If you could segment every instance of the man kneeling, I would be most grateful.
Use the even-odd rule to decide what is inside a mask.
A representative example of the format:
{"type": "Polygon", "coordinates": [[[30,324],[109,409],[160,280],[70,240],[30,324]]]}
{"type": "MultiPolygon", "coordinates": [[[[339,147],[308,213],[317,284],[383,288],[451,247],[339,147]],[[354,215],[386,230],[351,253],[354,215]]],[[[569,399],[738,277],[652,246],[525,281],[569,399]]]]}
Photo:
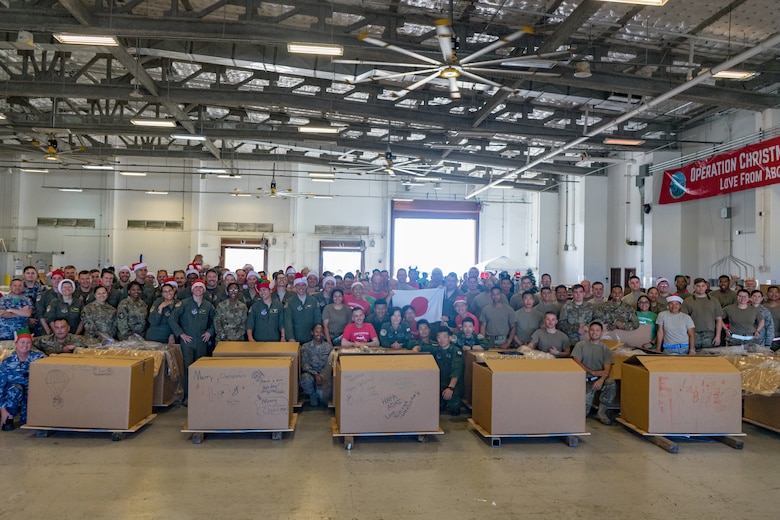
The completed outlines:
{"type": "Polygon", "coordinates": [[[609,377],[613,362],[612,353],[608,346],[601,341],[603,327],[601,323],[595,321],[590,324],[588,331],[588,340],[579,341],[574,347],[571,356],[586,372],[586,413],[590,413],[595,393],[601,389],[597,418],[604,424],[609,425],[613,423],[607,415],[607,410],[614,400],[616,393],[616,382],[609,377]]]}
{"type": "Polygon", "coordinates": [[[25,424],[27,419],[27,402],[30,362],[46,357],[42,352],[32,350],[32,337],[29,332],[19,333],[15,342],[15,351],[0,364],[0,423],[3,431],[9,431],[14,429],[14,418],[16,414],[20,414],[20,424],[25,424]]]}

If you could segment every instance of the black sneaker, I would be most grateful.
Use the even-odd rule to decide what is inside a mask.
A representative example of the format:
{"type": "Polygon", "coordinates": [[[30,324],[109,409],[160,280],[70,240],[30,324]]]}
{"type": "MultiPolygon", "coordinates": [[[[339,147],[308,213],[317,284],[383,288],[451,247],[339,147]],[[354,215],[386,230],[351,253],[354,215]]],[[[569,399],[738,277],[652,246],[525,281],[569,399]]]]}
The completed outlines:
{"type": "Polygon", "coordinates": [[[454,417],[455,416],[460,416],[461,414],[461,413],[460,409],[453,409],[449,411],[450,415],[454,417]]]}
{"type": "Polygon", "coordinates": [[[2,425],[2,431],[13,431],[15,428],[13,421],[13,420],[14,419],[9,417],[6,422],[2,425]]]}

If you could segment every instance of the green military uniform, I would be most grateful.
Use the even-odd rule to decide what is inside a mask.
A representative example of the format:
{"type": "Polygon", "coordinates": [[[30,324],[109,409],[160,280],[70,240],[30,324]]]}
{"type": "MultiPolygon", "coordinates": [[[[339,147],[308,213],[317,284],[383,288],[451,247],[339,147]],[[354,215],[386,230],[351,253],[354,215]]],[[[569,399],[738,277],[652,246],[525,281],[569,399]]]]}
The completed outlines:
{"type": "Polygon", "coordinates": [[[320,307],[321,313],[324,308],[328,304],[332,303],[332,296],[329,298],[326,297],[323,291],[320,291],[312,295],[317,301],[320,307]]]}
{"type": "Polygon", "coordinates": [[[60,295],[47,306],[44,318],[49,326],[55,321],[62,319],[67,320],[71,332],[75,333],[81,321],[81,313],[84,306],[83,301],[74,298],[70,303],[66,303],[60,295]]]}
{"type": "Polygon", "coordinates": [[[461,330],[452,337],[455,338],[454,345],[463,350],[472,350],[478,346],[487,351],[489,347],[487,340],[481,334],[473,333],[468,339],[461,330]]]}
{"type": "Polygon", "coordinates": [[[257,299],[249,310],[247,318],[246,327],[248,331],[252,331],[252,336],[255,341],[262,342],[278,342],[281,338],[281,332],[284,327],[284,305],[277,300],[272,300],[270,305],[266,305],[262,299],[257,299]]]}
{"type": "Polygon", "coordinates": [[[110,291],[107,302],[114,307],[118,307],[119,303],[128,297],[127,288],[117,287],[110,291]]]}
{"type": "Polygon", "coordinates": [[[95,301],[94,295],[94,291],[91,289],[86,292],[82,291],[80,287],[77,287],[73,293],[73,298],[81,300],[85,306],[91,302],[95,301]]]}
{"type": "Polygon", "coordinates": [[[173,300],[172,304],[165,307],[161,314],[158,310],[160,305],[163,301],[163,297],[159,297],[153,303],[149,310],[147,321],[148,325],[145,336],[145,340],[168,344],[172,330],[168,322],[177,300],[173,300]]]}
{"type": "Polygon", "coordinates": [[[33,346],[47,355],[63,353],[64,346],[73,345],[79,347],[89,348],[98,344],[95,340],[70,333],[69,332],[63,341],[59,341],[54,334],[47,335],[36,337],[33,341],[33,346]]]}
{"type": "Polygon", "coordinates": [[[619,321],[623,323],[626,331],[634,330],[639,327],[639,322],[637,314],[630,306],[623,303],[617,303],[613,301],[608,301],[600,305],[593,307],[592,321],[601,321],[605,326],[609,326],[615,328],[615,323],[619,321]]]}
{"type": "Polygon", "coordinates": [[[260,296],[256,289],[251,289],[247,287],[246,289],[243,289],[242,294],[243,300],[249,310],[253,306],[255,302],[261,300],[260,296]]]}
{"type": "Polygon", "coordinates": [[[117,334],[116,309],[107,303],[101,303],[97,301],[86,304],[82,312],[81,320],[84,325],[84,330],[87,335],[96,338],[101,339],[101,334],[110,338],[115,338],[117,334]]]}
{"type": "Polygon", "coordinates": [[[314,325],[318,323],[322,323],[320,308],[317,301],[314,297],[306,295],[304,302],[296,295],[286,301],[284,314],[285,332],[288,339],[293,338],[300,343],[311,341],[312,338],[311,331],[314,325]]]}
{"type": "Polygon", "coordinates": [[[216,307],[220,301],[220,296],[225,290],[219,285],[214,288],[206,288],[203,298],[211,303],[216,310],[216,307]]]}
{"type": "Polygon", "coordinates": [[[117,338],[120,340],[125,340],[133,334],[137,334],[143,337],[145,333],[148,310],[146,302],[142,299],[134,300],[129,297],[120,302],[117,308],[117,338]]]}
{"type": "Polygon", "coordinates": [[[396,342],[400,343],[403,349],[411,349],[415,346],[410,327],[402,323],[399,325],[398,329],[393,329],[390,322],[386,322],[380,327],[379,334],[379,339],[381,347],[389,348],[392,344],[396,342]]]}
{"type": "Polygon", "coordinates": [[[57,298],[60,295],[50,287],[41,291],[36,298],[35,302],[35,315],[39,320],[38,324],[33,332],[35,336],[46,334],[40,322],[41,318],[45,318],[45,314],[49,304],[57,298]]]}
{"type": "Polygon", "coordinates": [[[463,394],[464,384],[463,385],[464,367],[463,351],[459,347],[452,345],[445,349],[437,345],[425,346],[420,351],[431,353],[436,361],[440,372],[440,393],[444,391],[449,385],[452,378],[458,377],[451,399],[447,401],[440,397],[440,407],[451,412],[460,411],[460,405],[463,394]]]}
{"type": "Polygon", "coordinates": [[[231,304],[229,300],[224,300],[217,305],[214,321],[217,341],[242,341],[246,339],[247,307],[243,302],[237,301],[235,305],[231,304]]]}
{"type": "Polygon", "coordinates": [[[585,303],[578,305],[571,301],[564,304],[561,309],[560,316],[557,328],[566,334],[574,345],[580,341],[579,327],[583,325],[589,325],[593,319],[593,307],[585,303]]]}
{"type": "Polygon", "coordinates": [[[207,355],[208,351],[208,346],[215,334],[214,327],[214,308],[204,295],[203,301],[199,304],[192,298],[177,302],[168,322],[175,336],[179,338],[184,362],[183,385],[185,400],[188,394],[188,373],[190,365],[198,359],[207,355]],[[191,341],[187,343],[180,339],[182,334],[186,334],[192,337],[191,341]],[[209,341],[204,341],[201,336],[208,331],[210,335],[209,341]]]}

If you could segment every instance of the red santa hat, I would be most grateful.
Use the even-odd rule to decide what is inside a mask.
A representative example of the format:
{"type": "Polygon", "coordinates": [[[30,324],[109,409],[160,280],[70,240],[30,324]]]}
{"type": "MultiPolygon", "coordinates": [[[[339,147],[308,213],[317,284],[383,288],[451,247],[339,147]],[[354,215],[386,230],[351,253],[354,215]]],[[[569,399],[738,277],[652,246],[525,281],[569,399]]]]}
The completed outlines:
{"type": "Polygon", "coordinates": [[[200,274],[196,264],[192,263],[189,263],[185,272],[185,273],[188,277],[191,274],[195,274],[197,277],[200,274]]]}
{"type": "Polygon", "coordinates": [[[195,286],[199,286],[205,289],[206,287],[205,283],[201,280],[199,279],[195,281],[194,281],[191,286],[191,289],[197,287],[195,286]]]}
{"type": "Polygon", "coordinates": [[[308,285],[305,277],[300,273],[296,273],[295,278],[293,284],[294,286],[300,284],[308,285]]]}
{"type": "Polygon", "coordinates": [[[175,279],[171,277],[164,279],[163,285],[169,285],[173,287],[174,288],[178,289],[178,284],[175,280],[175,279]]]}
{"type": "Polygon", "coordinates": [[[126,265],[123,265],[118,268],[117,273],[121,272],[124,270],[131,272],[131,268],[126,265]]]}
{"type": "Polygon", "coordinates": [[[295,268],[291,265],[287,267],[285,271],[285,274],[289,275],[290,274],[295,274],[296,272],[295,268]]]}
{"type": "Polygon", "coordinates": [[[64,272],[58,269],[56,270],[55,270],[50,273],[50,277],[58,276],[62,278],[65,278],[65,276],[64,272]]]}
{"type": "Polygon", "coordinates": [[[148,268],[147,264],[143,262],[136,262],[131,265],[131,269],[134,273],[143,268],[148,268]]]}

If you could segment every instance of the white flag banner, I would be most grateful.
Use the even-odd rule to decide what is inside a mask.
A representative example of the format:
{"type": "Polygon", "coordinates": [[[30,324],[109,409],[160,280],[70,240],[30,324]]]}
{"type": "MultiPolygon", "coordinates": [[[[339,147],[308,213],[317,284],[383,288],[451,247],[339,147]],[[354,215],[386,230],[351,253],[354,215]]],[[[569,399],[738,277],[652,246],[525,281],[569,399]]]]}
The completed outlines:
{"type": "Polygon", "coordinates": [[[410,305],[414,308],[417,320],[424,319],[431,323],[437,322],[441,319],[443,302],[445,291],[445,287],[440,287],[435,289],[407,290],[399,290],[394,292],[392,300],[393,305],[399,307],[410,305]]]}

